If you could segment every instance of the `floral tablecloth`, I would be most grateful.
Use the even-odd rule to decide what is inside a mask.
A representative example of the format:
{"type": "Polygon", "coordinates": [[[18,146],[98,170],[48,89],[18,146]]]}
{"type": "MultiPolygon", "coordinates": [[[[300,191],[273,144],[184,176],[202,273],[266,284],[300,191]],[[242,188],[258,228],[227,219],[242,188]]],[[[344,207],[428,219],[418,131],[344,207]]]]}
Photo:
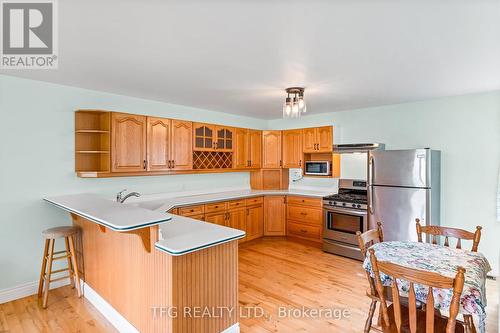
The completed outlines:
{"type": "MultiPolygon", "coordinates": [[[[433,244],[404,241],[392,241],[373,244],[373,248],[378,261],[385,261],[411,268],[433,272],[450,277],[455,277],[458,265],[466,269],[464,288],[461,297],[460,313],[475,315],[479,318],[479,332],[485,332],[486,302],[486,275],[491,269],[487,260],[481,253],[473,252],[467,250],[451,248],[433,244]]],[[[449,311],[452,294],[452,289],[433,289],[434,303],[435,308],[444,311],[449,311]]],[[[416,298],[423,303],[427,300],[428,287],[420,285],[415,285],[416,298]]],[[[409,282],[397,280],[401,296],[408,296],[409,282]]],[[[381,272],[381,278],[383,285],[390,286],[392,282],[391,278],[381,272]]],[[[368,255],[364,262],[363,267],[374,277],[368,255]]]]}

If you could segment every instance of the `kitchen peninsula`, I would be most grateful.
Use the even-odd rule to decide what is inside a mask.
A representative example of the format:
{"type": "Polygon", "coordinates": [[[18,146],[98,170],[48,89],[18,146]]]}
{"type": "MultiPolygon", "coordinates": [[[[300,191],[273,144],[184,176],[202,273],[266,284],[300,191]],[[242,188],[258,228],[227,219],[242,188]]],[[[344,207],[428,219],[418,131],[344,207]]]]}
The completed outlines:
{"type": "MultiPolygon", "coordinates": [[[[307,214],[321,212],[321,199],[327,192],[300,190],[242,190],[175,197],[161,198],[157,196],[122,204],[92,194],[79,194],[45,198],[46,201],[70,213],[74,224],[83,231],[77,241],[77,250],[85,283],[84,296],[96,294],[122,316],[132,326],[140,332],[207,332],[238,331],[237,299],[238,291],[238,243],[248,238],[244,231],[263,237],[265,228],[269,229],[266,235],[285,235],[285,226],[279,228],[271,221],[269,227],[265,227],[264,200],[269,200],[272,209],[276,198],[280,203],[288,200],[290,204],[302,204],[307,214]],[[246,212],[250,226],[210,222],[210,209],[214,210],[233,205],[235,212],[244,217],[246,212]],[[210,318],[206,316],[198,318],[182,315],[183,308],[191,311],[198,309],[228,309],[210,318]],[[207,216],[181,216],[186,209],[194,206],[207,208],[207,216]],[[320,205],[316,208],[308,208],[307,205],[320,205]],[[171,315],[171,310],[178,311],[176,316],[171,315]],[[255,209],[259,214],[249,212],[255,209]],[[171,211],[181,215],[166,213],[171,211]]],[[[321,227],[312,225],[304,229],[306,234],[296,236],[308,239],[315,235],[306,233],[317,229],[317,234],[321,235],[321,227]]],[[[222,216],[226,217],[232,214],[224,212],[222,216]]]]}

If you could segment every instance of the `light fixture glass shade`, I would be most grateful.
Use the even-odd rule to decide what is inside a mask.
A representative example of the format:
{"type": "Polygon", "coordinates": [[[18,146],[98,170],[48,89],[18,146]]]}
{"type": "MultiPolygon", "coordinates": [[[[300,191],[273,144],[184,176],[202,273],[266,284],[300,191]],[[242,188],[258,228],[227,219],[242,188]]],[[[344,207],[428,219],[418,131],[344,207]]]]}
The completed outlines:
{"type": "Polygon", "coordinates": [[[292,87],[285,90],[288,95],[284,104],[283,105],[283,118],[299,118],[302,113],[306,112],[306,103],[304,99],[304,88],[298,87],[292,87]]]}

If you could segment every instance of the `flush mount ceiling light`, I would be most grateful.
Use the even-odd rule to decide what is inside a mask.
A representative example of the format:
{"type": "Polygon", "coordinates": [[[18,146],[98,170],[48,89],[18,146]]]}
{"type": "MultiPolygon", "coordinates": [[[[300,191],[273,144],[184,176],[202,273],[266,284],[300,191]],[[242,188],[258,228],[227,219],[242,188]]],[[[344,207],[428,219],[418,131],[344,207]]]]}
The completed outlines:
{"type": "Polygon", "coordinates": [[[283,118],[300,118],[301,114],[306,112],[307,107],[304,98],[304,92],[305,88],[299,87],[292,87],[285,89],[287,96],[284,104],[283,105],[283,118]]]}

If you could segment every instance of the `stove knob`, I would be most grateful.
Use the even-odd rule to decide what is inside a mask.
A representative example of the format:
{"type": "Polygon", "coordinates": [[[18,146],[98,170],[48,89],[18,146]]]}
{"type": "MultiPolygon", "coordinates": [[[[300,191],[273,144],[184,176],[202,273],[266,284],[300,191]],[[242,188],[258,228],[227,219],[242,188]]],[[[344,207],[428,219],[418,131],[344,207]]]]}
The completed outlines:
{"type": "Polygon", "coordinates": [[[334,201],[333,204],[335,207],[337,204],[337,202],[334,201]]]}
{"type": "Polygon", "coordinates": [[[346,203],[342,203],[342,206],[346,206],[346,203]]]}
{"type": "Polygon", "coordinates": [[[356,204],[352,204],[352,207],[355,208],[356,208],[356,204]]]}
{"type": "Polygon", "coordinates": [[[361,208],[361,205],[359,204],[357,204],[357,208],[361,208]]]}

